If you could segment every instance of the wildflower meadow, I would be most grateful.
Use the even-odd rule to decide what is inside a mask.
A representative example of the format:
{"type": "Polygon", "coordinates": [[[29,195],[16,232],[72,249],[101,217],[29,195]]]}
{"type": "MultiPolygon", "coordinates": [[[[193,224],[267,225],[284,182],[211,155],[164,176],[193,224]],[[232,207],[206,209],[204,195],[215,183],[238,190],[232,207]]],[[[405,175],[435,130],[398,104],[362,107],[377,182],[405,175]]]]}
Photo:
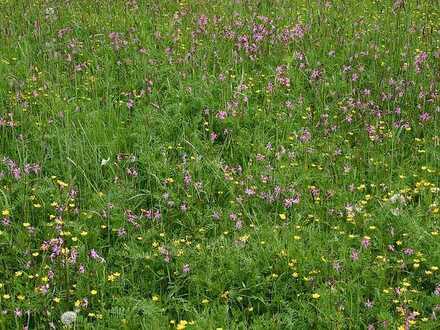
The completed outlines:
{"type": "Polygon", "coordinates": [[[269,329],[440,329],[440,2],[436,0],[125,0],[0,0],[0,329],[201,329],[206,330],[269,329]]]}

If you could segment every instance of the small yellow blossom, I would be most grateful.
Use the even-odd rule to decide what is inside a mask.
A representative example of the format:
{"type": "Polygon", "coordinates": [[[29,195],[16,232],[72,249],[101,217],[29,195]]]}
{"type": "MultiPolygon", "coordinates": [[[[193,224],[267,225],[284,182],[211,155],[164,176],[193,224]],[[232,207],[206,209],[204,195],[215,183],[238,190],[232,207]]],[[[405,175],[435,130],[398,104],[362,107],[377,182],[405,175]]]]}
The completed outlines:
{"type": "Polygon", "coordinates": [[[177,325],[176,329],[178,330],[182,330],[186,328],[186,325],[189,323],[185,320],[181,320],[177,325]]]}

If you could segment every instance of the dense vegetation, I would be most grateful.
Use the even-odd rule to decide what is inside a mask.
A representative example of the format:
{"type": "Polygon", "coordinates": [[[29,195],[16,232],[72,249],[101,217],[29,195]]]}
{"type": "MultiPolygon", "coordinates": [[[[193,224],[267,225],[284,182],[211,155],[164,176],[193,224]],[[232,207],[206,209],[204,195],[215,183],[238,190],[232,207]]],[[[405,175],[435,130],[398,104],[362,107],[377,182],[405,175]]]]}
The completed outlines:
{"type": "Polygon", "coordinates": [[[0,328],[5,329],[46,329],[66,327],[88,329],[439,329],[440,317],[440,3],[434,0],[382,1],[305,1],[295,0],[178,1],[0,0],[0,328]]]}

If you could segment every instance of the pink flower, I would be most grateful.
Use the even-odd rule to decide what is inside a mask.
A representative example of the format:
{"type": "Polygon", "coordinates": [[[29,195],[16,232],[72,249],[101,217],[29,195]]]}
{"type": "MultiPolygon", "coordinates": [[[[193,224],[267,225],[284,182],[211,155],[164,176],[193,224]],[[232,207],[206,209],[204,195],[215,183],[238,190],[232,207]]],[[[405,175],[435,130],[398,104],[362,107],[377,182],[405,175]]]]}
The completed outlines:
{"type": "Polygon", "coordinates": [[[422,71],[422,67],[424,62],[427,60],[428,56],[429,55],[425,52],[422,52],[416,56],[415,61],[416,72],[419,73],[422,71]]]}
{"type": "Polygon", "coordinates": [[[311,134],[309,130],[308,129],[304,129],[299,137],[299,140],[303,143],[310,141],[311,137],[311,134]]]}
{"type": "Polygon", "coordinates": [[[182,269],[183,274],[184,273],[188,273],[190,272],[190,268],[189,264],[185,264],[182,269]]]}
{"type": "Polygon", "coordinates": [[[211,142],[216,142],[214,141],[218,138],[218,134],[214,132],[211,132],[210,137],[211,142]]]}
{"type": "Polygon", "coordinates": [[[288,209],[289,208],[294,204],[298,204],[300,202],[300,198],[299,195],[295,195],[294,197],[285,199],[284,202],[284,207],[288,209]]]}
{"type": "Polygon", "coordinates": [[[421,113],[423,114],[420,114],[419,118],[421,122],[425,122],[429,121],[431,117],[429,113],[425,112],[421,113]]]}
{"type": "Polygon", "coordinates": [[[352,261],[357,261],[359,258],[359,252],[357,250],[353,249],[352,249],[351,253],[351,257],[352,261]]]}
{"type": "Polygon", "coordinates": [[[216,117],[220,119],[220,120],[224,120],[228,115],[229,114],[225,111],[221,111],[217,113],[216,117]]]}
{"type": "Polygon", "coordinates": [[[92,249],[89,254],[92,259],[97,260],[100,262],[104,262],[105,261],[104,258],[101,257],[96,251],[97,250],[92,249]]]}

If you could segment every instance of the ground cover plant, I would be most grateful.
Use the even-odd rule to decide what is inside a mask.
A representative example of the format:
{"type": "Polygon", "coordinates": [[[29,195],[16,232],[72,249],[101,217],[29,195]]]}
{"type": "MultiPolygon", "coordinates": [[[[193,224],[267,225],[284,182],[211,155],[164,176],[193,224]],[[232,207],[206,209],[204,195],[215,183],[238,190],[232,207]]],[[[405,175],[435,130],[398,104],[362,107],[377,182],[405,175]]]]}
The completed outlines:
{"type": "Polygon", "coordinates": [[[439,90],[440,58],[440,3],[432,0],[384,1],[304,1],[296,0],[176,1],[0,0],[0,329],[440,329],[440,113],[439,90]]]}

